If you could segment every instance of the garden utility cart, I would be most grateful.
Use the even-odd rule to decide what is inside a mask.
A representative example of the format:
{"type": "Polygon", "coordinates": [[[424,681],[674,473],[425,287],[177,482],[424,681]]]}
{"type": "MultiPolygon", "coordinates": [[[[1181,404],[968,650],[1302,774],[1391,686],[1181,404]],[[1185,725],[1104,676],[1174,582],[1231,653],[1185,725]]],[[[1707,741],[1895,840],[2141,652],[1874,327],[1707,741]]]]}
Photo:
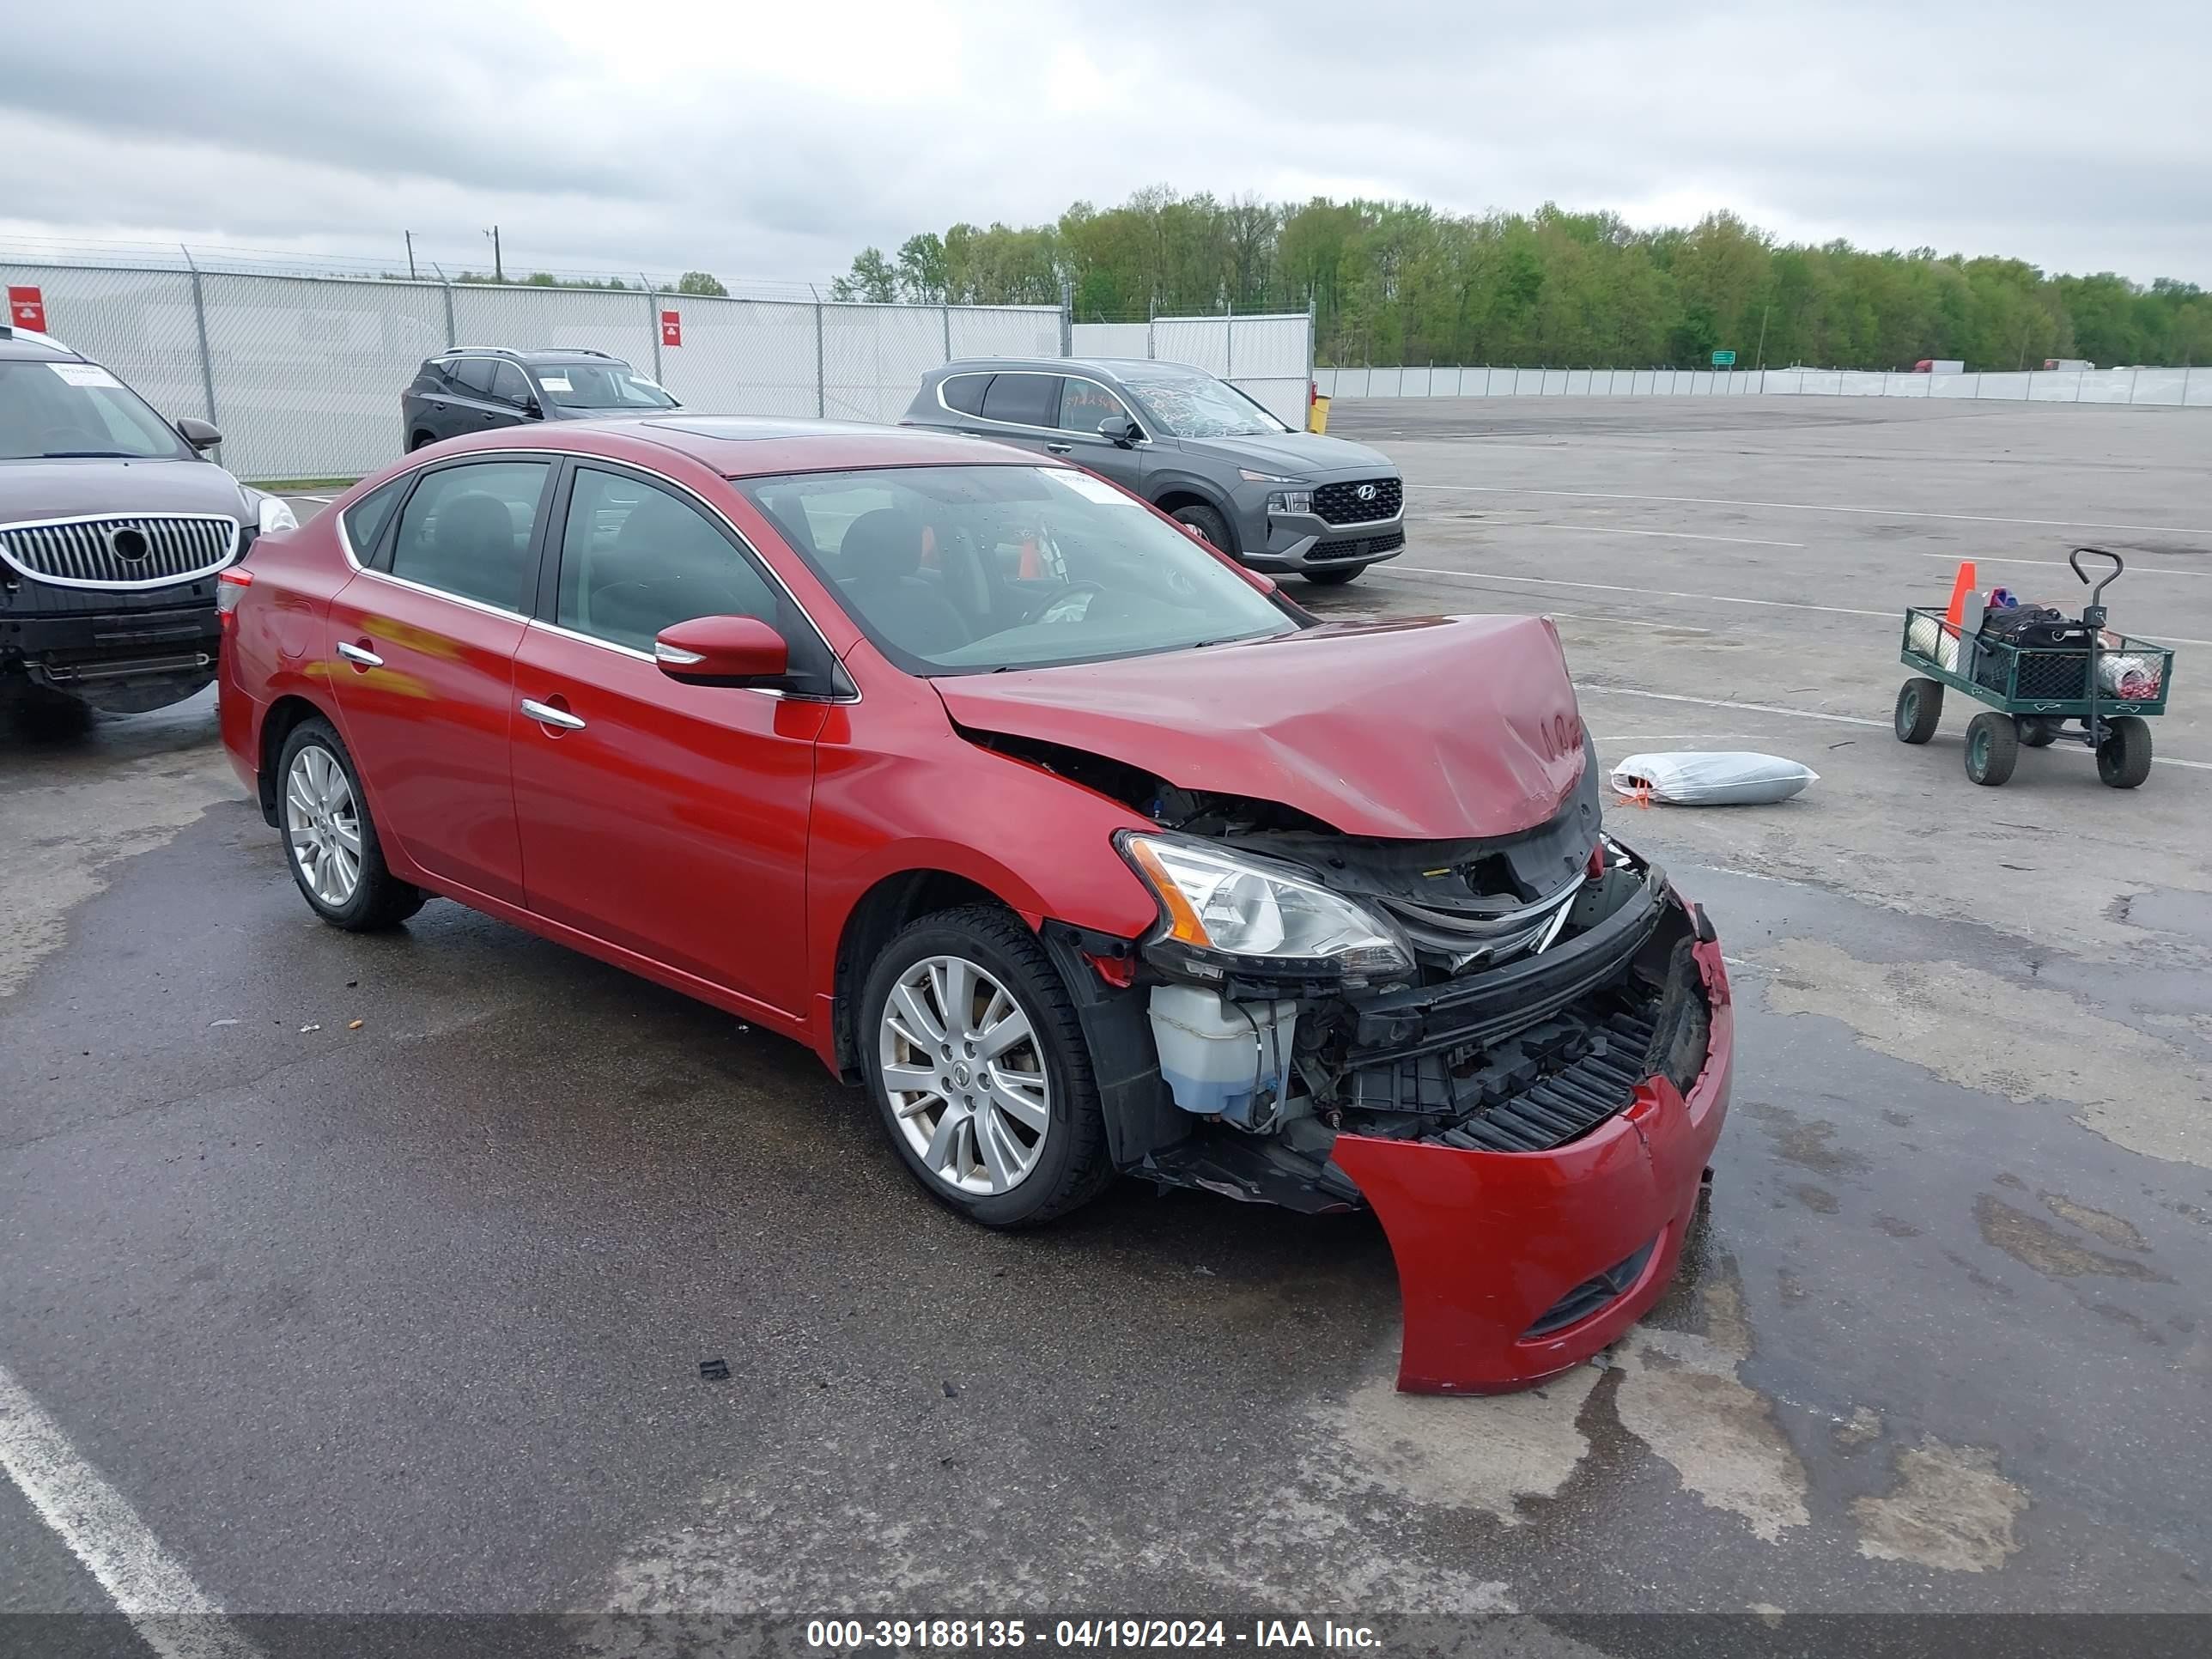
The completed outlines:
{"type": "Polygon", "coordinates": [[[2110,560],[2114,568],[2096,583],[2078,623],[2044,627],[2041,640],[2024,635],[2020,643],[1984,629],[1982,602],[1970,599],[1955,623],[1942,609],[1908,607],[1900,659],[1917,674],[1900,687],[1893,710],[1896,736],[1907,744],[1925,744],[1937,729],[1947,686],[1989,706],[1969,723],[1965,753],[1966,775],[1979,785],[2001,786],[2012,775],[2021,748],[2043,748],[2060,740],[2083,744],[2094,750],[2101,781],[2115,788],[2133,789],[2148,779],[2153,758],[2148,718],[2166,712],[2173,653],[2163,647],[2106,631],[2102,592],[2125,568],[2121,556],[2102,549],[2073,549],[2068,562],[2085,585],[2092,580],[2080,562],[2085,555],[2110,560]]]}

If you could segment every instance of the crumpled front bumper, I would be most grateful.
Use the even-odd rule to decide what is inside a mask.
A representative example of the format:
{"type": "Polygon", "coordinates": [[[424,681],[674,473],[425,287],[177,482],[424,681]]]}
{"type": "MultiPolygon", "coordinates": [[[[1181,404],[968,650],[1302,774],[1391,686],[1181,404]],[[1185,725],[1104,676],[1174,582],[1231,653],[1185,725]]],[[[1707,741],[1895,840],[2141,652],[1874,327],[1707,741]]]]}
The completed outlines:
{"type": "Polygon", "coordinates": [[[1611,1344],[1657,1300],[1675,1271],[1729,1103],[1733,1028],[1729,992],[1718,942],[1705,939],[1692,947],[1711,1010],[1705,1064],[1686,1096],[1663,1076],[1646,1079],[1627,1109],[1583,1137],[1548,1152],[1495,1152],[1346,1133],[1337,1136],[1331,1156],[1375,1209],[1390,1242],[1400,1277],[1404,1330],[1398,1387],[1414,1393],[1489,1393],[1522,1389],[1583,1361],[1611,1344]]]}

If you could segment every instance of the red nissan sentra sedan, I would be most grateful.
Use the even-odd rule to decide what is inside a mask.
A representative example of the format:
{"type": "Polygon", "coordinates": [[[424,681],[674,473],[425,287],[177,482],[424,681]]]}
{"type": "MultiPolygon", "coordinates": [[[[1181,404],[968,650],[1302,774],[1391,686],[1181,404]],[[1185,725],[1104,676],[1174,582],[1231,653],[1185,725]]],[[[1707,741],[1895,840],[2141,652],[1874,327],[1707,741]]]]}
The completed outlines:
{"type": "Polygon", "coordinates": [[[931,1194],[985,1225],[1020,1228],[1066,1213],[1120,1172],[1316,1212],[1373,1206],[1398,1260],[1406,1320],[1401,1387],[1436,1391],[1508,1389],[1564,1369],[1613,1341],[1671,1278],[1727,1106],[1732,1018],[1721,954],[1702,912],[1601,828],[1599,780],[1554,629],[1520,616],[1322,623],[1147,507],[1085,471],[983,441],[921,431],[685,416],[488,434],[422,450],[222,574],[222,732],[312,908],[340,928],[389,927],[442,895],[794,1036],[873,1097],[892,1146],[931,1194]]]}

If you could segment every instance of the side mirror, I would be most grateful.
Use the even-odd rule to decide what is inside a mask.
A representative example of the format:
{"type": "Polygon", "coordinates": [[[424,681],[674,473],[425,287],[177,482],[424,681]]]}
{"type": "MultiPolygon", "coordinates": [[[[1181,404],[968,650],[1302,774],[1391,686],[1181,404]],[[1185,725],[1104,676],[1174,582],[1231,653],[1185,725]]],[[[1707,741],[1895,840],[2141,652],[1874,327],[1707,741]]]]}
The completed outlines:
{"type": "Polygon", "coordinates": [[[195,451],[204,452],[220,444],[223,439],[219,429],[208,422],[196,417],[179,417],[174,424],[179,436],[195,451]]]}
{"type": "Polygon", "coordinates": [[[750,686],[766,685],[782,680],[789,672],[788,644],[776,629],[760,618],[739,616],[708,616],[676,623],[660,631],[655,640],[654,658],[661,672],[672,679],[696,684],[750,686]]]}
{"type": "Polygon", "coordinates": [[[1132,447],[1141,434],[1127,415],[1114,415],[1103,419],[1097,428],[1100,434],[1121,447],[1132,447]]]}
{"type": "Polygon", "coordinates": [[[521,406],[521,411],[526,418],[538,419],[543,417],[543,410],[535,396],[526,398],[521,406]]]}

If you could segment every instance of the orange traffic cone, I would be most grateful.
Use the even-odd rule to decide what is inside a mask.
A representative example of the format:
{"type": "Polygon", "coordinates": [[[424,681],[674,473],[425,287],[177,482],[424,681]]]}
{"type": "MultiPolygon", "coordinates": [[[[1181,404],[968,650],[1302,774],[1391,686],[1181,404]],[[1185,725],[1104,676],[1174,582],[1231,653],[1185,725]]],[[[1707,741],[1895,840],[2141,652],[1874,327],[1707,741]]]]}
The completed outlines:
{"type": "Polygon", "coordinates": [[[1967,560],[1960,564],[1946,615],[1947,623],[1951,632],[1956,634],[1961,623],[1966,599],[1977,586],[1976,567],[1972,561],[1967,560]]]}

